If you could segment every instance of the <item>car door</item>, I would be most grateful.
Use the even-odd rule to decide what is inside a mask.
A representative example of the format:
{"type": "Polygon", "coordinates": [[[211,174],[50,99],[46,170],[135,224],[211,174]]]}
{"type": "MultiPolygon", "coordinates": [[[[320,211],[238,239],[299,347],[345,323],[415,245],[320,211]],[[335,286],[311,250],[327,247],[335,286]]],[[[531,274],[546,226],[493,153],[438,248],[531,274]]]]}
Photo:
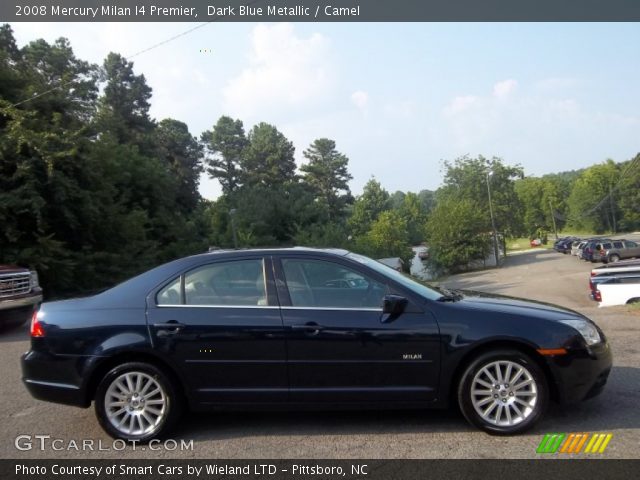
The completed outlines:
{"type": "Polygon", "coordinates": [[[287,388],[284,332],[271,271],[269,258],[260,257],[218,260],[196,267],[169,281],[148,299],[148,324],[155,350],[176,365],[197,402],[212,404],[286,401],[287,388]]]}
{"type": "Polygon", "coordinates": [[[419,302],[410,301],[404,313],[392,322],[384,323],[381,306],[384,294],[398,293],[389,280],[363,266],[355,265],[351,262],[289,255],[274,258],[283,323],[286,331],[290,396],[292,402],[334,403],[427,402],[435,398],[439,375],[440,359],[438,327],[432,315],[420,308],[419,302]]]}
{"type": "Polygon", "coordinates": [[[624,254],[625,252],[624,258],[639,257],[640,257],[640,244],[639,246],[636,242],[630,241],[625,241],[624,243],[625,247],[624,254]]]}

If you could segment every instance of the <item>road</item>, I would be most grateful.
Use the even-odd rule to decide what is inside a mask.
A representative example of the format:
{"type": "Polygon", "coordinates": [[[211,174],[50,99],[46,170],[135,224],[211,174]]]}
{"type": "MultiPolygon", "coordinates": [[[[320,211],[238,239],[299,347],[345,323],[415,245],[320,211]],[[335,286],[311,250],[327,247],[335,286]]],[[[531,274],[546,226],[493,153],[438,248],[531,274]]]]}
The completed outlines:
{"type": "Polygon", "coordinates": [[[541,250],[508,258],[504,268],[453,276],[444,285],[526,297],[556,303],[578,310],[596,321],[608,336],[614,353],[615,365],[604,393],[567,411],[554,405],[534,430],[516,437],[493,437],[471,428],[455,409],[439,411],[249,413],[186,415],[173,438],[193,441],[193,449],[188,451],[110,450],[97,451],[98,440],[105,449],[111,446],[111,440],[98,426],[92,409],[85,410],[40,402],[31,398],[20,382],[19,355],[29,347],[27,327],[0,333],[0,458],[9,458],[224,458],[532,458],[544,434],[548,432],[610,432],[614,435],[603,457],[612,458],[640,458],[640,324],[640,312],[621,307],[600,310],[586,295],[590,265],[569,256],[541,250]],[[19,452],[13,444],[19,434],[40,434],[62,439],[63,451],[33,449],[19,452]],[[83,439],[93,439],[97,449],[80,454],[74,449],[67,450],[69,441],[81,443],[83,439]]]}

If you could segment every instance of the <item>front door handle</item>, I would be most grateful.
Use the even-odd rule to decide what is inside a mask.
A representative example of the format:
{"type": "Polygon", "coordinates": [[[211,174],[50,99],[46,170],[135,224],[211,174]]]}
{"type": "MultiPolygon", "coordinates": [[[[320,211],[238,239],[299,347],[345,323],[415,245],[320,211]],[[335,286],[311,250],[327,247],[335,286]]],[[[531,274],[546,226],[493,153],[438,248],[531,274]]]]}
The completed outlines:
{"type": "Polygon", "coordinates": [[[164,323],[157,323],[153,324],[153,327],[158,330],[157,335],[162,336],[174,335],[184,328],[185,325],[179,322],[174,320],[169,321],[164,323]]]}
{"type": "Polygon", "coordinates": [[[296,331],[303,331],[308,334],[315,335],[325,328],[324,327],[314,322],[311,322],[306,324],[295,324],[290,326],[291,330],[296,331]]]}

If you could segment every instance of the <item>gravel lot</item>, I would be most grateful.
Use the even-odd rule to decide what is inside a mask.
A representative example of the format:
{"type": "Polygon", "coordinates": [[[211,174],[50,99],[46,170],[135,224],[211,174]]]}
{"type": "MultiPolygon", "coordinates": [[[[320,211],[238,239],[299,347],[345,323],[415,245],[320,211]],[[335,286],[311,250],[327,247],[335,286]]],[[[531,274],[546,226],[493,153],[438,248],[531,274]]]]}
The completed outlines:
{"type": "Polygon", "coordinates": [[[444,284],[451,287],[473,289],[531,298],[559,304],[578,310],[596,321],[608,336],[613,348],[615,365],[604,393],[565,412],[555,405],[535,430],[516,437],[493,437],[472,429],[456,411],[412,411],[329,413],[244,413],[186,416],[175,435],[175,439],[193,440],[193,451],[154,451],[128,448],[124,451],[109,450],[88,452],[41,450],[20,451],[15,448],[14,440],[18,434],[47,435],[69,442],[91,439],[102,442],[102,448],[111,447],[111,439],[99,428],[92,409],[85,410],[39,402],[30,397],[20,381],[19,355],[28,348],[28,333],[26,327],[0,333],[0,458],[9,458],[212,458],[532,458],[544,432],[611,432],[614,436],[602,458],[640,458],[640,310],[631,311],[626,307],[599,309],[587,296],[587,278],[591,265],[569,256],[542,250],[510,257],[503,268],[450,277],[444,284]]]}

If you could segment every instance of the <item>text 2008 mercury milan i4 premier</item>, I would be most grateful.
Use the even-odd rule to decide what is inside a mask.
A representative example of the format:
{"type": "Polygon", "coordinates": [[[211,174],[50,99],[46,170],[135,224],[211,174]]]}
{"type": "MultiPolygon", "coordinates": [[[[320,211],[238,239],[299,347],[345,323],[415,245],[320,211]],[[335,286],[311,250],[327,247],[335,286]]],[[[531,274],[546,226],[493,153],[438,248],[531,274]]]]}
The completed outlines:
{"type": "Polygon", "coordinates": [[[44,303],[31,322],[31,350],[22,357],[23,380],[33,396],[39,399],[84,407],[94,402],[98,421],[112,437],[143,441],[167,434],[186,405],[194,410],[314,406],[320,408],[442,408],[457,401],[468,422],[490,433],[511,434],[525,430],[541,418],[549,401],[577,402],[598,394],[606,383],[612,364],[611,350],[601,330],[585,316],[559,306],[500,296],[427,287],[378,262],[344,250],[278,249],[221,251],[188,257],[162,265],[97,295],[86,298],[44,303]]]}

